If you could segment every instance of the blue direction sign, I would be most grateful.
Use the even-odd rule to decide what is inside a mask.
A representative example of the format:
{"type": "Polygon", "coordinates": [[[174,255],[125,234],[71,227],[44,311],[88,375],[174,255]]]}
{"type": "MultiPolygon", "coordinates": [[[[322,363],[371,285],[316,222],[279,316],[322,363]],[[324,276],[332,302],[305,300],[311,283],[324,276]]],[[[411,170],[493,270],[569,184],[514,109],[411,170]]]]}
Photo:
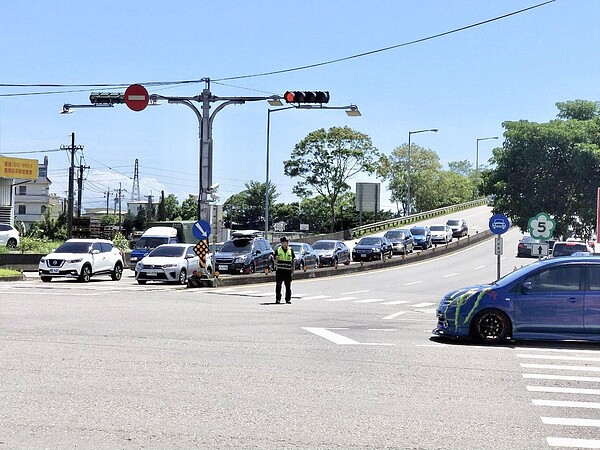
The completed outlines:
{"type": "Polygon", "coordinates": [[[193,234],[197,239],[202,240],[206,239],[210,236],[211,232],[211,227],[208,222],[203,220],[199,220],[193,225],[192,230],[193,234]]]}
{"type": "Polygon", "coordinates": [[[501,214],[495,214],[490,218],[489,223],[489,228],[491,232],[497,235],[500,235],[504,233],[509,230],[510,226],[510,221],[505,215],[501,214]]]}

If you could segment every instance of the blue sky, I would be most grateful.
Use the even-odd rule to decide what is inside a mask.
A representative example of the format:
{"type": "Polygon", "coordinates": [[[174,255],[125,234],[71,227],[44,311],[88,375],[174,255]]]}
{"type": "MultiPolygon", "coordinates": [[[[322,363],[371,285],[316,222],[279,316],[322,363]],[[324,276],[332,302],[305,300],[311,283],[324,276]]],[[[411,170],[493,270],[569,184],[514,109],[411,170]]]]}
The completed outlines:
{"type": "MultiPolygon", "coordinates": [[[[279,70],[327,61],[411,41],[483,21],[540,3],[535,0],[523,0],[341,1],[170,1],[38,1],[0,2],[1,58],[0,84],[128,84],[158,81],[217,79],[279,70]]],[[[286,90],[329,90],[332,105],[358,104],[363,117],[352,118],[340,111],[284,111],[271,115],[271,178],[285,202],[297,200],[291,191],[296,181],[283,176],[283,160],[288,159],[295,144],[313,130],[346,125],[369,135],[380,151],[387,154],[407,141],[409,131],[438,127],[439,132],[412,135],[412,142],[438,152],[442,163],[467,159],[475,163],[476,138],[503,135],[502,121],[524,119],[543,123],[556,117],[555,102],[575,99],[600,100],[600,2],[593,0],[558,0],[546,6],[444,37],[330,65],[283,74],[211,83],[211,92],[218,96],[282,95],[286,90]]],[[[85,164],[90,165],[84,192],[84,207],[105,206],[103,192],[120,187],[131,193],[134,161],[138,158],[141,195],[158,194],[161,188],[181,199],[198,192],[198,122],[193,112],[184,106],[165,104],[134,113],[124,105],[103,109],[80,109],[69,115],[59,115],[64,103],[87,104],[90,89],[0,87],[0,154],[43,160],[44,153],[14,154],[54,149],[70,144],[70,132],[76,132],[76,143],[84,146],[85,164]],[[65,90],[81,91],[46,95],[12,96],[7,94],[65,90]]],[[[213,132],[214,145],[213,182],[219,182],[222,200],[244,189],[244,182],[265,180],[267,102],[258,102],[224,108],[215,118],[213,132]]],[[[64,196],[67,186],[68,153],[49,152],[52,191],[64,196]]],[[[205,84],[201,83],[184,86],[149,88],[150,93],[175,96],[198,96],[205,84]]],[[[480,141],[480,163],[484,164],[499,141],[480,141]]],[[[384,191],[381,202],[383,208],[395,210],[384,191]]],[[[362,174],[353,181],[378,181],[362,174]]]]}

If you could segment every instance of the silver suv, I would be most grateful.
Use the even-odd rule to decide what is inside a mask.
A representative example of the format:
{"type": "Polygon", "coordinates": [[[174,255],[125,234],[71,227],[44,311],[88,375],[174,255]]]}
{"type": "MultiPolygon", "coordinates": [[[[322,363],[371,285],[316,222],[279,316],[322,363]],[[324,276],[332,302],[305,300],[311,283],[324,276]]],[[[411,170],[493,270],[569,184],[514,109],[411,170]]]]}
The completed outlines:
{"type": "Polygon", "coordinates": [[[42,282],[49,282],[56,277],[65,277],[76,278],[82,282],[88,282],[92,276],[103,274],[111,275],[112,280],[117,281],[121,279],[124,265],[122,252],[110,241],[102,239],[70,239],[65,242],[54,251],[40,260],[38,271],[42,282]]]}

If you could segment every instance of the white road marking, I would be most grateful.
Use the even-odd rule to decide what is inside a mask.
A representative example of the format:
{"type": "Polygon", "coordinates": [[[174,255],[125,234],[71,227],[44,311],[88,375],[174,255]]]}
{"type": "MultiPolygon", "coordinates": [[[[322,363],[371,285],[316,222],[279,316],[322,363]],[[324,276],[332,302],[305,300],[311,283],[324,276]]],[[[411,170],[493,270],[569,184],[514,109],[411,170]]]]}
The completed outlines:
{"type": "Polygon", "coordinates": [[[400,300],[396,301],[392,301],[383,303],[381,304],[389,305],[393,305],[404,304],[409,303],[409,301],[405,301],[400,300]]]}
{"type": "Polygon", "coordinates": [[[433,314],[436,313],[436,308],[431,308],[433,309],[423,309],[418,312],[425,313],[429,313],[433,314]]]}
{"type": "Polygon", "coordinates": [[[338,334],[331,331],[325,328],[307,327],[301,327],[305,330],[316,335],[324,338],[339,345],[358,345],[381,346],[393,346],[393,343],[362,343],[338,334]]]}
{"type": "Polygon", "coordinates": [[[573,408],[600,409],[600,403],[596,402],[565,401],[558,400],[532,399],[533,405],[540,406],[562,407],[573,408]]]}
{"type": "Polygon", "coordinates": [[[326,295],[317,295],[313,296],[308,296],[303,298],[303,300],[310,300],[319,299],[323,299],[331,297],[332,296],[326,295]]]}
{"type": "Polygon", "coordinates": [[[414,281],[416,282],[406,283],[405,282],[404,286],[407,286],[419,284],[423,282],[424,281],[414,281]]]}
{"type": "Polygon", "coordinates": [[[379,299],[375,298],[373,299],[369,299],[359,300],[353,301],[356,303],[368,303],[381,302],[385,300],[383,299],[379,299]]]}
{"type": "Polygon", "coordinates": [[[360,291],[344,292],[340,293],[340,295],[350,295],[354,294],[370,292],[370,290],[358,290],[360,291]]]}
{"type": "Polygon", "coordinates": [[[586,449],[600,449],[600,440],[583,439],[565,438],[547,437],[547,441],[550,446],[557,447],[564,447],[586,449]]]}
{"type": "Polygon", "coordinates": [[[392,319],[396,317],[406,313],[406,311],[401,311],[390,315],[383,318],[383,320],[387,320],[392,319]]]}
{"type": "Polygon", "coordinates": [[[578,366],[553,365],[533,364],[525,364],[521,363],[520,366],[524,368],[533,369],[545,369],[562,370],[579,371],[600,372],[600,367],[578,366]]]}
{"type": "Polygon", "coordinates": [[[450,274],[444,275],[443,278],[445,278],[452,277],[458,275],[457,273],[452,273],[450,274]]]}
{"type": "Polygon", "coordinates": [[[415,308],[421,308],[433,305],[435,305],[435,303],[427,302],[421,302],[423,303],[419,303],[412,305],[408,305],[415,308]]]}
{"type": "Polygon", "coordinates": [[[556,380],[575,381],[596,382],[600,382],[600,377],[571,376],[561,375],[532,374],[526,373],[522,374],[523,378],[528,379],[537,379],[556,380]]]}
{"type": "Polygon", "coordinates": [[[549,352],[572,353],[583,353],[600,354],[600,350],[595,350],[573,349],[562,349],[540,348],[516,347],[515,346],[515,350],[521,351],[536,352],[549,352]]]}
{"type": "Polygon", "coordinates": [[[523,354],[517,354],[517,358],[540,359],[560,360],[567,361],[589,361],[596,362],[600,361],[599,357],[570,356],[543,355],[523,354]]]}
{"type": "Polygon", "coordinates": [[[389,329],[373,328],[369,328],[368,331],[374,331],[391,332],[396,332],[400,330],[394,329],[389,329]]]}
{"type": "Polygon", "coordinates": [[[476,267],[472,270],[478,270],[482,269],[486,267],[487,266],[483,265],[481,266],[476,267]]]}
{"type": "Polygon", "coordinates": [[[591,419],[569,418],[545,417],[541,417],[543,424],[556,425],[577,426],[594,427],[600,427],[600,420],[591,419]]]}
{"type": "Polygon", "coordinates": [[[600,395],[600,389],[570,388],[557,387],[543,386],[526,386],[526,389],[531,392],[537,392],[560,393],[578,394],[595,395],[600,395]]]}
{"type": "Polygon", "coordinates": [[[325,301],[332,302],[344,301],[353,300],[357,298],[355,297],[340,297],[338,298],[333,298],[325,300],[325,301]]]}

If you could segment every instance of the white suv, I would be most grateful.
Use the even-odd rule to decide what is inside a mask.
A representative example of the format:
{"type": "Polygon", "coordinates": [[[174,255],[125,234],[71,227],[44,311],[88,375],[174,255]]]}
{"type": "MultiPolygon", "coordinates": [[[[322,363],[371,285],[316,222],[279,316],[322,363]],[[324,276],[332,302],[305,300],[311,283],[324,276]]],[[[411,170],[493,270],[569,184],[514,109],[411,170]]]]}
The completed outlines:
{"type": "Polygon", "coordinates": [[[39,267],[39,274],[43,282],[49,282],[55,277],[71,277],[87,283],[93,275],[109,274],[113,280],[117,281],[121,279],[124,265],[122,253],[111,241],[102,239],[70,239],[65,242],[54,251],[40,260],[39,267]]]}
{"type": "Polygon", "coordinates": [[[10,225],[6,224],[0,224],[0,245],[4,245],[9,248],[16,248],[19,244],[19,232],[15,228],[10,225]]]}

